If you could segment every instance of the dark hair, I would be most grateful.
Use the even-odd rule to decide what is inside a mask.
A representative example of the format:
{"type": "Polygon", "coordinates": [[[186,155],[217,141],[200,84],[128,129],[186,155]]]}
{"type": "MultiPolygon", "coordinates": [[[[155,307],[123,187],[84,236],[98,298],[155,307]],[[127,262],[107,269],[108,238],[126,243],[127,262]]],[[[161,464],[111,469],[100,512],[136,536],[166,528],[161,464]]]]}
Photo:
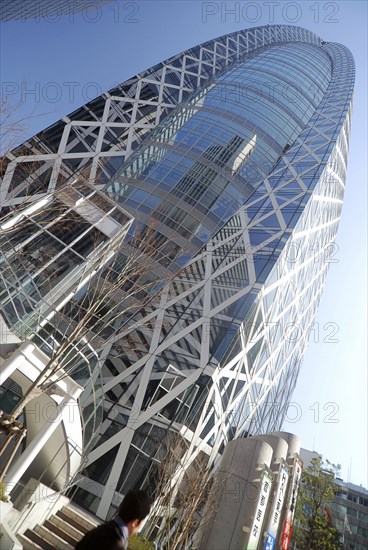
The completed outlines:
{"type": "Polygon", "coordinates": [[[141,521],[149,514],[150,510],[150,501],[148,495],[143,491],[134,491],[132,490],[127,493],[122,502],[117,513],[126,524],[133,520],[137,519],[141,521]]]}

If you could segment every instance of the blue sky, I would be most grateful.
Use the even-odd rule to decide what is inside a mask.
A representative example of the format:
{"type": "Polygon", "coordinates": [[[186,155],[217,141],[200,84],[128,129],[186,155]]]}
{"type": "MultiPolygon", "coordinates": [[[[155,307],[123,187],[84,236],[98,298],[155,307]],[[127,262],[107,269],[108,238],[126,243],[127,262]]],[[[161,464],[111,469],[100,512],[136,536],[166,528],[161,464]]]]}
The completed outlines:
{"type": "Polygon", "coordinates": [[[7,98],[10,105],[18,105],[13,120],[25,117],[23,138],[32,135],[116,84],[180,51],[220,35],[251,26],[276,23],[301,25],[315,32],[327,41],[340,42],[349,47],[355,58],[357,71],[352,129],[344,209],[337,238],[338,249],[332,263],[317,318],[318,328],[307,352],[284,429],[300,435],[304,448],[314,449],[333,462],[342,464],[342,478],[367,487],[367,431],[366,290],[366,250],[367,119],[366,102],[367,78],[367,5],[366,1],[326,2],[306,1],[296,2],[241,2],[153,1],[117,1],[99,10],[41,21],[0,23],[2,99],[7,98]]]}

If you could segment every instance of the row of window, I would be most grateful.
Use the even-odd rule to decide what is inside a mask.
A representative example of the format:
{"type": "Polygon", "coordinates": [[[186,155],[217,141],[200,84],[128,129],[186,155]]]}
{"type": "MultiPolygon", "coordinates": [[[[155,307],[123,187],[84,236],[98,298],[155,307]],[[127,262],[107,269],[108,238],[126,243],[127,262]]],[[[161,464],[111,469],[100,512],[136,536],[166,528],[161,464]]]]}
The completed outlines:
{"type": "Polygon", "coordinates": [[[346,498],[350,501],[361,505],[367,507],[368,507],[368,496],[367,498],[362,496],[356,495],[352,493],[349,492],[345,497],[343,496],[347,494],[346,493],[342,493],[341,498],[346,498]]]}

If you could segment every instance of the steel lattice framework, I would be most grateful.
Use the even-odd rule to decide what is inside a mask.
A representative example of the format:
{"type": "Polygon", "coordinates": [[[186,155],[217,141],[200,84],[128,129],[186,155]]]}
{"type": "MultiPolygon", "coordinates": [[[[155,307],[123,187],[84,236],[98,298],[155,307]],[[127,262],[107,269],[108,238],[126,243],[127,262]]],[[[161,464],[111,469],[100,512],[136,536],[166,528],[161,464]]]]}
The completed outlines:
{"type": "Polygon", "coordinates": [[[88,456],[90,465],[97,461],[97,471],[109,453],[111,469],[104,483],[108,489],[81,479],[81,486],[102,497],[97,513],[105,517],[111,504],[134,480],[125,481],[134,471],[134,464],[127,457],[131,448],[140,448],[135,457],[135,464],[152,453],[152,442],[160,432],[170,427],[182,434],[190,444],[185,460],[188,465],[201,450],[207,453],[210,461],[215,460],[225,441],[246,432],[257,433],[280,429],[296,381],[327,273],[341,211],[350,125],[353,62],[345,47],[326,44],[325,49],[333,60],[333,73],[328,90],[318,109],[296,141],[285,154],[258,191],[255,200],[251,198],[163,292],[160,306],[127,330],[115,335],[117,350],[105,348],[104,354],[120,373],[106,380],[104,391],[115,402],[103,424],[101,442],[88,456]],[[264,235],[257,247],[250,246],[252,234],[264,235]],[[121,359],[123,348],[129,360],[129,368],[121,359]],[[149,386],[154,379],[157,386],[153,396],[149,386]]]}
{"type": "Polygon", "coordinates": [[[108,182],[129,155],[144,138],[146,134],[161,122],[179,104],[214,77],[220,74],[247,54],[260,48],[274,43],[301,42],[320,44],[322,40],[311,32],[299,27],[276,25],[244,30],[209,41],[170,58],[139,74],[68,115],[7,154],[1,166],[3,172],[0,190],[0,204],[4,207],[22,204],[26,197],[36,200],[60,186],[78,173],[82,173],[92,183],[101,186],[108,182]]]}
{"type": "Polygon", "coordinates": [[[279,25],[255,28],[216,39],[169,59],[103,95],[7,155],[8,162],[2,188],[4,206],[19,204],[34,191],[37,198],[52,191],[77,172],[82,172],[93,183],[101,185],[115,174],[151,129],[161,123],[172,111],[197,90],[251,53],[275,44],[301,42],[322,48],[330,60],[332,71],[327,89],[311,117],[297,138],[284,151],[268,175],[238,210],[170,282],[160,291],[160,305],[144,308],[129,325],[119,328],[103,348],[101,357],[105,414],[98,441],[87,457],[88,466],[78,480],[80,503],[87,497],[90,508],[101,517],[107,517],[116,507],[128,488],[143,486],[153,474],[168,430],[180,434],[188,445],[183,461],[188,467],[199,452],[207,455],[209,465],[215,462],[227,441],[235,437],[280,429],[300,368],[329,266],[342,205],[351,117],[354,65],[350,52],[339,44],[328,44],[304,29],[279,25]],[[33,174],[22,180],[16,174],[23,163],[37,164],[33,174]],[[35,181],[40,179],[45,183],[35,190],[35,181]]]}

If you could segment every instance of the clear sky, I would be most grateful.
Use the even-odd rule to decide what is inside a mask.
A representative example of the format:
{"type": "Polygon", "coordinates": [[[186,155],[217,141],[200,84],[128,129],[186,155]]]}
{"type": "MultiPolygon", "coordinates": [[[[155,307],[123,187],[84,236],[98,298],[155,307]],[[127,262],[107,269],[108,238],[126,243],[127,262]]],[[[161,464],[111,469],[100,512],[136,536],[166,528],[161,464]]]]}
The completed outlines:
{"type": "Polygon", "coordinates": [[[221,2],[179,1],[118,1],[100,9],[93,8],[88,13],[72,14],[51,20],[0,23],[2,98],[17,106],[13,120],[25,117],[23,138],[32,135],[116,84],[178,52],[217,36],[252,26],[277,23],[301,25],[315,32],[326,41],[340,42],[349,47],[355,58],[357,71],[352,129],[345,200],[337,241],[338,248],[331,266],[317,319],[318,326],[307,353],[283,429],[299,434],[304,448],[317,450],[331,461],[342,465],[343,479],[368,487],[367,458],[367,427],[366,292],[366,260],[367,108],[367,4],[366,0],[338,2],[308,0],[296,2],[275,1],[221,2]]]}

